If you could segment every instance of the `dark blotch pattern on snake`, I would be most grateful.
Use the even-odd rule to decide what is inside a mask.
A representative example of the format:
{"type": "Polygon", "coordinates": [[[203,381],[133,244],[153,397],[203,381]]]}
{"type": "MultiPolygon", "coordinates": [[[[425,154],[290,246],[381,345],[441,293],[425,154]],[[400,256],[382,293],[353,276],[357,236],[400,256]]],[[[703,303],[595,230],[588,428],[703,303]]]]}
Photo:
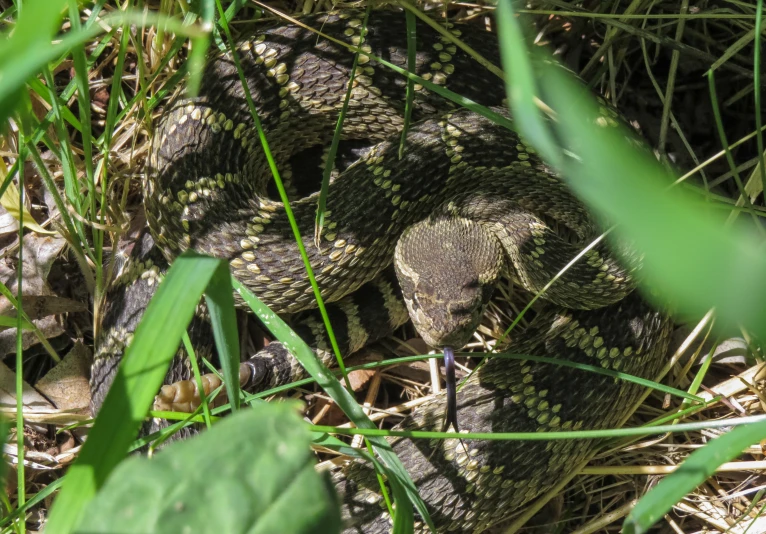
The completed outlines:
{"type": "MultiPolygon", "coordinates": [[[[434,346],[462,346],[475,329],[498,277],[505,271],[530,291],[540,291],[600,230],[566,186],[516,134],[475,113],[454,107],[416,84],[413,118],[402,157],[398,156],[407,81],[363,54],[359,60],[342,138],[372,147],[333,180],[318,248],[314,242],[315,194],[291,203],[343,351],[349,353],[385,335],[412,317],[423,338],[434,346]],[[552,229],[551,222],[566,230],[567,239],[552,229]]],[[[189,248],[228,259],[233,273],[277,312],[291,313],[313,308],[314,299],[282,204],[265,196],[270,174],[232,59],[224,54],[208,64],[198,99],[177,98],[169,104],[156,132],[145,184],[146,211],[150,229],[137,243],[108,300],[92,380],[94,407],[97,411],[167,259],[189,248]]],[[[527,442],[394,439],[391,443],[414,479],[440,532],[477,532],[506,519],[557,482],[596,450],[594,442],[581,440],[527,442]]],[[[622,268],[603,243],[592,250],[545,293],[550,305],[514,343],[509,351],[576,361],[652,379],[660,369],[670,328],[669,320],[632,292],[632,268],[622,268]]],[[[273,22],[257,25],[253,34],[236,47],[277,165],[289,179],[291,158],[309,148],[328,145],[347,89],[353,57],[347,49],[295,25],[273,22]]],[[[461,431],[498,432],[592,429],[622,424],[642,391],[636,384],[573,369],[517,360],[492,359],[470,378],[457,396],[461,431]]],[[[444,37],[423,24],[417,24],[417,75],[503,113],[504,85],[444,37]]],[[[360,12],[346,12],[303,19],[306,24],[406,69],[407,51],[404,13],[373,11],[365,35],[360,12]]],[[[349,532],[386,532],[390,524],[371,466],[354,462],[335,475],[349,532]]],[[[281,343],[274,343],[248,360],[244,382],[250,389],[262,389],[302,377],[304,372],[281,343]]],[[[297,333],[314,346],[326,365],[334,361],[318,315],[309,311],[294,324],[297,333]]],[[[440,395],[404,420],[399,428],[439,430],[444,419],[444,395],[440,395]]],[[[448,25],[448,31],[497,64],[496,36],[459,25],[448,25]]],[[[167,381],[189,378],[189,368],[180,349],[167,381]]],[[[193,337],[209,348],[209,327],[195,319],[193,337]]]]}

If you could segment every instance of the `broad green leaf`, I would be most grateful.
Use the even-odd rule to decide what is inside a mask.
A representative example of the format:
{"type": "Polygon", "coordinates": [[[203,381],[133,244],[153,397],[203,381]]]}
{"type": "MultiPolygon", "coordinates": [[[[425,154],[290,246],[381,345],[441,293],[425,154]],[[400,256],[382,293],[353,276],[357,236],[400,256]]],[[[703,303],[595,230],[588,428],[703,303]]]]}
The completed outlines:
{"type": "Polygon", "coordinates": [[[298,416],[295,403],[263,403],[252,409],[244,410],[225,419],[206,432],[192,439],[172,444],[152,458],[134,457],[123,462],[86,509],[83,520],[74,531],[81,533],[127,533],[207,532],[263,534],[330,534],[340,532],[341,524],[339,500],[327,473],[318,473],[314,468],[315,460],[309,447],[310,434],[298,416]]]}
{"type": "Polygon", "coordinates": [[[206,288],[213,277],[230,277],[226,261],[187,252],[177,258],[168,271],[148,306],[121,363],[120,367],[87,440],[77,460],[67,474],[67,480],[52,509],[48,527],[53,532],[69,533],[80,517],[84,506],[104,483],[114,468],[126,454],[163,381],[168,367],[179,346],[181,336],[185,331],[206,288]]]}

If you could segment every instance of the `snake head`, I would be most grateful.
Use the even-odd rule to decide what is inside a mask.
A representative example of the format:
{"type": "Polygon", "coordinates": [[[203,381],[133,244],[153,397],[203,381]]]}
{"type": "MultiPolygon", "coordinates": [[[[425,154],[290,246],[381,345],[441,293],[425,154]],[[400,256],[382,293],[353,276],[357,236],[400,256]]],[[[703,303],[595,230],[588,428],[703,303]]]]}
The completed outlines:
{"type": "Polygon", "coordinates": [[[408,228],[398,241],[394,261],[397,275],[410,316],[419,334],[431,346],[437,348],[448,346],[458,349],[467,343],[478,326],[504,264],[504,256],[501,246],[496,238],[478,223],[467,219],[442,217],[423,221],[408,228]]]}

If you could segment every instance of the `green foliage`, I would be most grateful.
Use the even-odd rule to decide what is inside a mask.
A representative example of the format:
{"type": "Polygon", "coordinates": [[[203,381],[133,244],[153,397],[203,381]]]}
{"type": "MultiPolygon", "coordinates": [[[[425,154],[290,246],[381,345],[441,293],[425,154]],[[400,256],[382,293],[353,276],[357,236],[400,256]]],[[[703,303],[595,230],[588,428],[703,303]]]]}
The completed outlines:
{"type": "Polygon", "coordinates": [[[310,434],[298,416],[295,403],[261,403],[255,408],[232,415],[195,439],[169,445],[152,459],[133,457],[121,463],[96,497],[89,503],[75,533],[122,533],[211,532],[266,534],[277,532],[287,534],[330,534],[340,532],[339,501],[327,473],[317,473],[309,446],[310,434]]]}
{"type": "Polygon", "coordinates": [[[643,534],[689,492],[701,484],[712,475],[718,466],[733,459],[744,449],[766,436],[766,420],[738,427],[712,441],[707,445],[691,454],[683,463],[678,470],[661,481],[655,488],[642,498],[626,519],[623,530],[624,534],[643,534]]]}
{"type": "Polygon", "coordinates": [[[0,70],[3,74],[0,86],[0,124],[4,124],[18,106],[22,89],[28,81],[61,50],[50,46],[50,42],[58,30],[67,0],[27,0],[20,11],[17,24],[12,36],[4,35],[0,38],[0,70]]]}
{"type": "MultiPolygon", "coordinates": [[[[225,261],[186,252],[175,261],[151,300],[135,333],[133,341],[127,349],[115,378],[87,440],[77,460],[67,473],[67,480],[52,510],[49,525],[57,532],[69,532],[80,517],[84,506],[104,483],[111,472],[125,456],[163,381],[169,364],[176,353],[181,339],[204,292],[211,317],[218,316],[222,322],[228,323],[228,328],[215,329],[217,348],[226,350],[221,354],[222,360],[230,347],[238,347],[238,341],[228,266],[225,261]],[[233,336],[233,339],[219,340],[221,333],[233,336]]],[[[238,370],[237,364],[231,364],[225,378],[233,399],[238,396],[238,378],[231,370],[238,370]]],[[[238,352],[229,353],[231,363],[239,361],[238,352]]]]}
{"type": "MultiPolygon", "coordinates": [[[[727,332],[741,327],[763,338],[766,333],[766,309],[763,304],[766,293],[766,255],[752,225],[726,223],[724,206],[714,207],[715,202],[705,203],[680,188],[670,188],[674,176],[647,151],[643,149],[630,132],[574,78],[539,51],[528,49],[512,10],[510,0],[498,3],[498,20],[501,49],[508,77],[509,99],[518,129],[548,161],[555,165],[576,193],[603,219],[615,224],[614,232],[642,254],[642,283],[654,300],[679,312],[682,316],[700,319],[711,308],[716,309],[718,331],[727,332]],[[539,112],[529,113],[537,97],[548,106],[556,120],[550,120],[539,112]]],[[[736,456],[748,445],[766,435],[766,425],[760,422],[733,431],[692,455],[677,473],[671,475],[641,501],[626,523],[626,532],[644,532],[680,499],[710,476],[718,465],[736,456]]]]}
{"type": "MultiPolygon", "coordinates": [[[[238,382],[234,377],[238,347],[228,269],[219,261],[187,254],[174,264],[145,315],[103,409],[54,506],[48,530],[66,533],[83,517],[78,531],[171,531],[191,523],[227,532],[288,532],[283,521],[275,528],[269,518],[295,519],[294,532],[314,532],[317,522],[337,527],[337,504],[324,479],[313,474],[305,429],[287,406],[251,409],[217,425],[209,433],[187,443],[171,446],[152,461],[131,459],[117,468],[141,424],[202,293],[207,296],[232,407],[239,404],[238,382]],[[273,465],[284,469],[272,469],[265,461],[284,451],[273,465]],[[317,515],[301,515],[286,506],[317,515]],[[253,502],[263,503],[263,510],[253,508],[253,502]]],[[[646,285],[686,317],[699,317],[712,307],[717,311],[719,329],[743,326],[762,336],[766,333],[765,283],[766,262],[761,242],[746,223],[726,226],[722,207],[713,202],[699,203],[685,191],[667,188],[673,177],[647,153],[637,149],[628,132],[601,119],[601,110],[586,90],[538,52],[530,52],[523,37],[523,19],[514,18],[509,1],[498,2],[499,32],[515,124],[483,107],[374,56],[384,66],[418,84],[508,127],[516,127],[570,182],[575,191],[606,220],[616,224],[615,233],[643,252],[646,285]],[[555,121],[536,112],[540,100],[551,108],[555,121]]],[[[106,31],[110,24],[156,24],[159,34],[170,32],[195,38],[190,58],[191,90],[195,89],[214,18],[214,1],[198,2],[199,13],[186,11],[184,21],[127,10],[106,15],[98,25],[95,14],[80,26],[77,2],[64,0],[27,0],[20,3],[13,31],[0,36],[0,124],[19,114],[34,127],[25,133],[26,148],[57,204],[70,243],[88,279],[87,256],[96,267],[96,295],[102,289],[101,262],[102,230],[90,229],[82,220],[103,223],[110,177],[93,167],[92,154],[100,151],[108,162],[113,133],[130,108],[138,104],[146,117],[184,75],[183,68],[150,97],[144,78],[136,95],[122,107],[121,67],[126,50],[119,51],[104,135],[95,139],[90,132],[88,68],[108,44],[107,34],[86,57],[84,44],[106,31]],[[65,200],[60,196],[36,146],[41,142],[61,161],[66,187],[65,200]],[[32,90],[52,106],[44,120],[38,122],[19,104],[26,90],[32,90]],[[70,57],[75,65],[75,77],[64,90],[54,93],[53,68],[70,57]],[[85,172],[81,177],[75,164],[80,160],[68,136],[73,127],[83,144],[85,172]],[[69,32],[59,34],[67,6],[73,19],[69,32]],[[65,103],[76,95],[80,114],[75,117],[65,103]],[[58,139],[49,139],[48,125],[53,124],[58,139]]],[[[354,399],[282,322],[270,321],[275,337],[287,343],[315,380],[340,406],[361,431],[370,437],[382,461],[360,453],[386,475],[396,499],[395,531],[411,531],[414,507],[429,520],[411,479],[383,437],[392,433],[376,430],[354,399]]],[[[643,532],[686,493],[712,473],[716,465],[737,455],[742,448],[766,434],[763,422],[735,429],[691,456],[683,468],[663,482],[640,503],[626,522],[626,532],[643,532]]],[[[2,520],[4,526],[54,491],[61,484],[58,480],[2,520]]],[[[218,23],[231,43],[227,21],[243,4],[233,1],[218,23]]],[[[185,42],[178,38],[154,75],[158,75],[185,42]]],[[[235,283],[241,293],[263,317],[271,313],[235,283]]],[[[316,439],[349,454],[341,442],[325,434],[316,439]]],[[[642,430],[605,431],[599,436],[638,435],[642,430]]],[[[21,167],[14,165],[4,180],[5,185],[21,167]]],[[[666,428],[692,430],[706,424],[666,428]]],[[[122,48],[130,41],[128,33],[121,34],[122,48]]],[[[694,399],[669,387],[661,390],[694,399]]],[[[423,437],[446,437],[440,433],[423,433],[423,437]]],[[[95,3],[93,14],[99,12],[104,0],[95,3]]],[[[510,434],[493,438],[520,439],[510,434]]]]}
{"type": "MultiPolygon", "coordinates": [[[[367,416],[348,390],[343,387],[338,379],[319,361],[311,348],[290,330],[288,326],[241,283],[234,281],[234,287],[249,306],[270,328],[277,338],[282,341],[310,375],[335,402],[358,428],[374,431],[377,427],[367,416]]],[[[431,522],[428,512],[409,474],[384,437],[377,436],[369,440],[385,464],[376,466],[383,469],[388,478],[398,504],[394,520],[394,533],[409,532],[408,526],[413,524],[413,505],[427,523],[431,522]]]]}

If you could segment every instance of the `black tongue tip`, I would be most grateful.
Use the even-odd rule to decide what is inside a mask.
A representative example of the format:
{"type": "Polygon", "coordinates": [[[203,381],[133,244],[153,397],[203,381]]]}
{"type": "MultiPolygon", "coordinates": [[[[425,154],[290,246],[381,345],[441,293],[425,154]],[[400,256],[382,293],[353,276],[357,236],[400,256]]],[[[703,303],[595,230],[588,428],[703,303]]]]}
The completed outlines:
{"type": "Polygon", "coordinates": [[[449,346],[445,346],[443,349],[446,380],[447,412],[442,432],[445,432],[452,426],[455,432],[459,432],[457,417],[456,388],[455,367],[454,350],[449,346]]]}

